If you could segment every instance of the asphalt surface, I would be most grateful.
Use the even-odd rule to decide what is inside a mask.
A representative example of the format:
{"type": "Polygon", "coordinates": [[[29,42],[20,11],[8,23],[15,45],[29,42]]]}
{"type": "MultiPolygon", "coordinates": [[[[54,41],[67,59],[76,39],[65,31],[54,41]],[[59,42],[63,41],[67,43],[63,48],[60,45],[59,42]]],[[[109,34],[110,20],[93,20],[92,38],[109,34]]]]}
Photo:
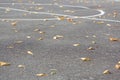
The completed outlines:
{"type": "Polygon", "coordinates": [[[120,60],[120,2],[115,2],[111,0],[53,0],[4,0],[0,0],[0,61],[7,62],[11,64],[8,66],[0,66],[0,80],[120,80],[120,70],[116,69],[115,66],[120,60]],[[89,17],[80,18],[84,16],[89,16],[99,14],[98,9],[104,11],[105,13],[104,15],[93,17],[87,18],[89,17]],[[71,15],[66,17],[70,19],[63,18],[62,20],[57,20],[60,19],[60,15],[56,15],[54,14],[71,15]],[[103,74],[104,70],[109,70],[111,74],[103,74]],[[90,58],[90,61],[82,61],[81,58],[90,58]],[[81,17],[79,18],[71,19],[76,16],[81,17]],[[89,8],[87,9],[83,8],[83,6],[89,8]],[[69,7],[62,5],[70,5],[69,7]],[[43,14],[38,12],[46,12],[43,14]],[[53,13],[51,15],[45,13],[53,13]],[[38,76],[35,74],[43,74],[38,76]],[[41,4],[48,4],[46,5],[39,5],[41,4]],[[78,5],[80,7],[74,7],[78,5]],[[19,11],[23,9],[25,11],[19,11]],[[50,18],[52,20],[46,20],[50,18]]]}

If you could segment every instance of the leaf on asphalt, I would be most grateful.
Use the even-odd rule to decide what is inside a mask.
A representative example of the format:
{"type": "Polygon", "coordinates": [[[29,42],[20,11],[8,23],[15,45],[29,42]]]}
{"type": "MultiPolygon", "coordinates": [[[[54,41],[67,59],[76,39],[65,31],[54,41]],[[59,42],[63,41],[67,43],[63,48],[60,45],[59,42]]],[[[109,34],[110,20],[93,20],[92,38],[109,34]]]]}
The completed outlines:
{"type": "Polygon", "coordinates": [[[31,51],[27,51],[28,54],[33,55],[33,52],[31,51]]]}
{"type": "Polygon", "coordinates": [[[32,38],[30,37],[32,36],[27,36],[28,39],[32,38]]]}
{"type": "Polygon", "coordinates": [[[57,70],[55,69],[51,69],[51,70],[50,74],[53,75],[57,74],[57,70]]]}
{"type": "Polygon", "coordinates": [[[108,70],[106,70],[102,72],[104,73],[102,74],[110,74],[112,73],[108,70]]]}
{"type": "Polygon", "coordinates": [[[47,76],[47,74],[43,73],[39,73],[41,74],[36,74],[36,76],[41,77],[47,76]]]}
{"type": "Polygon", "coordinates": [[[11,64],[7,62],[0,61],[0,67],[3,66],[9,66],[11,64]]]}
{"type": "Polygon", "coordinates": [[[115,66],[115,68],[120,70],[120,61],[118,61],[118,62],[115,66]]]}
{"type": "Polygon", "coordinates": [[[13,46],[7,46],[7,48],[11,49],[15,47],[13,46]]]}
{"type": "Polygon", "coordinates": [[[17,21],[13,21],[15,22],[11,22],[12,27],[13,26],[16,26],[17,25],[17,21]]]}
{"type": "Polygon", "coordinates": [[[104,24],[104,22],[102,21],[100,21],[95,23],[99,24],[104,24]]]}
{"type": "Polygon", "coordinates": [[[110,24],[105,24],[110,27],[112,25],[110,24]]]}
{"type": "Polygon", "coordinates": [[[57,35],[52,38],[55,39],[63,38],[63,36],[61,35],[57,35]]]}
{"type": "Polygon", "coordinates": [[[73,19],[71,18],[67,18],[68,23],[69,22],[73,22],[73,19]]]}
{"type": "Polygon", "coordinates": [[[41,37],[36,40],[43,40],[43,38],[41,37]]]}
{"type": "Polygon", "coordinates": [[[111,41],[119,41],[119,39],[118,38],[114,38],[112,37],[108,39],[111,41]]]}
{"type": "Polygon", "coordinates": [[[80,44],[73,44],[73,46],[80,46],[80,44]]]}
{"type": "Polygon", "coordinates": [[[24,42],[19,40],[14,42],[18,44],[19,44],[24,42]]]}
{"type": "Polygon", "coordinates": [[[18,65],[18,68],[25,68],[25,65],[18,65]]]}
{"type": "Polygon", "coordinates": [[[40,31],[40,29],[34,29],[35,32],[40,31]]]}
{"type": "Polygon", "coordinates": [[[64,20],[66,18],[63,16],[58,16],[57,19],[60,20],[64,20]]]}
{"type": "Polygon", "coordinates": [[[86,57],[79,58],[83,61],[90,61],[91,59],[87,57],[86,57]]]}
{"type": "Polygon", "coordinates": [[[92,44],[96,44],[96,42],[94,41],[92,41],[92,44]]]}
{"type": "Polygon", "coordinates": [[[45,32],[43,31],[39,31],[40,34],[45,34],[45,32]]]}
{"type": "Polygon", "coordinates": [[[91,47],[89,47],[88,50],[95,50],[95,48],[91,47]]]}

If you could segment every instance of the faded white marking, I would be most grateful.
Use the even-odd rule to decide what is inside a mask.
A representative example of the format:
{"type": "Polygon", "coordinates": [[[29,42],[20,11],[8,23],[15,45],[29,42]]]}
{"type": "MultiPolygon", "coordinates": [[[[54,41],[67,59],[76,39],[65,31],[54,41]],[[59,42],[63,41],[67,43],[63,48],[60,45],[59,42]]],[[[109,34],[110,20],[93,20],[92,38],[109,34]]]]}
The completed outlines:
{"type": "MultiPolygon", "coordinates": [[[[58,6],[68,7],[81,8],[90,10],[94,10],[100,13],[98,14],[86,16],[75,16],[63,14],[52,13],[48,12],[43,12],[31,11],[19,9],[13,8],[8,8],[15,11],[17,11],[31,13],[44,14],[55,16],[55,15],[58,16],[64,16],[70,18],[76,19],[79,18],[93,20],[107,21],[110,22],[120,22],[119,20],[104,19],[94,18],[97,17],[104,15],[105,13],[103,10],[91,9],[87,7],[83,6],[78,6],[70,5],[66,5],[52,4],[38,4],[24,3],[0,3],[1,4],[6,4],[19,5],[40,5],[53,6],[51,5],[58,6]]],[[[5,19],[6,20],[57,20],[57,18],[53,18],[43,19],[18,19],[20,18],[12,19],[7,19],[9,18],[5,19]]],[[[0,9],[5,9],[8,7],[0,7],[0,9]]],[[[0,18],[0,20],[3,20],[3,18],[0,18]]]]}

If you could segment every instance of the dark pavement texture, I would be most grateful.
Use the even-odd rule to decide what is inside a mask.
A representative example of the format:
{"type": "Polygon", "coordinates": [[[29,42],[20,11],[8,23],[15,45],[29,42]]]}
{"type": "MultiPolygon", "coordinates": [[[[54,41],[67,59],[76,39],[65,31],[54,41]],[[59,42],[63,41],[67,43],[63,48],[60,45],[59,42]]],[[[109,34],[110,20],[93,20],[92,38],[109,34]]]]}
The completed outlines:
{"type": "MultiPolygon", "coordinates": [[[[114,22],[110,22],[104,21],[104,23],[100,23],[101,21],[90,20],[84,19],[74,19],[72,20],[76,22],[70,22],[66,20],[62,20],[40,21],[39,20],[33,21],[17,21],[17,22],[16,26],[12,26],[10,23],[14,21],[1,20],[0,23],[0,61],[3,61],[8,62],[12,65],[8,66],[0,67],[0,80],[120,80],[120,70],[115,69],[114,67],[119,60],[120,62],[120,41],[110,41],[109,38],[111,37],[120,39],[120,23],[114,22]],[[83,57],[88,57],[92,60],[91,61],[87,61],[85,62],[79,59],[83,57]],[[61,35],[64,37],[59,39],[54,40],[53,37],[56,35],[61,35]],[[38,77],[35,75],[40,73],[44,73],[48,76],[38,77]],[[111,74],[103,74],[104,69],[105,70],[110,70],[111,74]],[[46,32],[40,35],[39,31],[33,31],[36,29],[41,29],[39,30],[46,32]],[[52,69],[55,69],[56,73],[56,74],[52,75],[51,73],[52,69]],[[89,46],[95,48],[95,50],[88,50],[89,46]],[[24,68],[18,68],[18,65],[23,65],[26,67],[24,68]],[[33,52],[33,55],[28,54],[27,51],[29,51],[33,52]],[[80,46],[73,46],[73,44],[77,44],[79,42],[80,46]],[[44,40],[38,40],[41,36],[44,40]],[[17,41],[24,41],[21,43],[17,43],[17,41]],[[30,36],[32,38],[27,38],[27,36],[29,37],[30,36]],[[95,41],[97,43],[91,43],[95,41]],[[108,26],[108,24],[110,25],[112,26],[108,26]]],[[[15,2],[17,3],[21,1],[23,2],[21,3],[30,3],[34,1],[36,3],[48,3],[55,4],[53,3],[64,4],[77,5],[81,6],[86,6],[92,9],[101,9],[103,10],[107,13],[99,18],[103,18],[108,19],[120,20],[120,3],[118,2],[113,3],[112,1],[108,0],[86,0],[87,2],[84,0],[80,0],[80,2],[77,0],[21,0],[11,0],[13,1],[7,0],[0,0],[0,3],[11,3],[15,2]],[[116,11],[118,13],[116,17],[113,17],[113,13],[116,11]]],[[[18,18],[25,19],[36,19],[43,18],[54,18],[54,16],[46,15],[39,15],[25,13],[27,14],[27,16],[23,16],[24,12],[11,11],[5,14],[5,10],[1,9],[0,10],[0,18],[10,18],[14,19],[18,18]]],[[[77,12],[75,13],[67,13],[71,15],[84,16],[97,14],[99,12],[89,10],[81,9],[79,10],[75,8],[69,8],[63,7],[62,9],[52,5],[50,6],[42,6],[44,9],[40,11],[53,11],[57,13],[65,13],[62,11],[67,10],[72,10],[77,12]]],[[[0,4],[0,7],[7,7],[23,9],[26,8],[26,9],[34,10],[35,5],[17,5],[17,4],[13,6],[10,5],[0,4]],[[34,8],[30,9],[30,7],[34,8]]]]}

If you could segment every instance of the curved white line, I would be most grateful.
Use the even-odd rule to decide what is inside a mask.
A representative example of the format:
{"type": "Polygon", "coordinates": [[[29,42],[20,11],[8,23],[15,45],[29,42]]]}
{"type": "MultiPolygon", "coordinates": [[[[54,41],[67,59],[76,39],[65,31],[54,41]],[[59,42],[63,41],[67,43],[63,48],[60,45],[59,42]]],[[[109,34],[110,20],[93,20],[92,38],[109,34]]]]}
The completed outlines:
{"type": "MultiPolygon", "coordinates": [[[[44,14],[50,15],[63,16],[75,19],[79,18],[93,20],[107,21],[114,22],[120,22],[119,20],[115,20],[105,19],[94,18],[100,16],[101,16],[105,14],[106,13],[102,10],[91,9],[91,10],[94,10],[99,12],[99,14],[87,16],[80,16],[82,17],[78,16],[75,16],[62,14],[52,13],[46,12],[42,12],[30,11],[18,9],[12,8],[8,8],[12,10],[25,12],[30,13],[44,14]]],[[[80,8],[89,9],[91,8],[87,8],[89,7],[80,6],[66,5],[52,4],[37,4],[23,3],[0,3],[1,4],[12,4],[16,5],[14,4],[21,5],[53,5],[58,6],[71,7],[80,8]]],[[[6,19],[9,20],[58,20],[55,18],[50,18],[48,19],[6,19]]],[[[6,7],[0,7],[0,9],[6,9],[6,7]]],[[[2,20],[2,19],[1,18],[1,20],[2,20]]]]}

